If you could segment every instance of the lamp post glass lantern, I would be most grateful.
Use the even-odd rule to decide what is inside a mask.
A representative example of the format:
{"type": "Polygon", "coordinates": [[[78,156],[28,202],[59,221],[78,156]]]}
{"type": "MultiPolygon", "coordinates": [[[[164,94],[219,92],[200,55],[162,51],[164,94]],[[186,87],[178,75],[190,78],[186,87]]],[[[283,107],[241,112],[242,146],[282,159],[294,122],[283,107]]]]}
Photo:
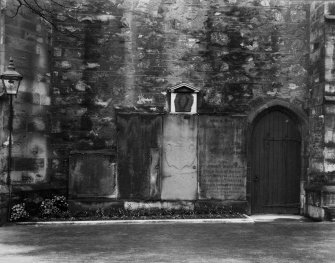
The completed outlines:
{"type": "Polygon", "coordinates": [[[12,155],[12,141],[13,119],[14,114],[13,107],[13,95],[17,95],[19,87],[21,83],[22,78],[23,78],[21,74],[15,71],[14,63],[12,58],[10,58],[9,63],[7,70],[0,75],[0,79],[2,80],[4,90],[7,95],[9,95],[9,101],[10,105],[8,123],[9,138],[8,151],[7,175],[6,183],[7,183],[9,195],[8,204],[8,209],[7,216],[9,222],[10,220],[11,205],[12,193],[11,177],[12,155]]]}
{"type": "Polygon", "coordinates": [[[23,78],[21,74],[16,71],[15,68],[14,63],[12,58],[10,58],[9,63],[9,64],[6,71],[1,74],[0,77],[2,81],[4,89],[5,89],[5,93],[9,95],[17,95],[19,87],[21,83],[22,78],[23,78]]]}

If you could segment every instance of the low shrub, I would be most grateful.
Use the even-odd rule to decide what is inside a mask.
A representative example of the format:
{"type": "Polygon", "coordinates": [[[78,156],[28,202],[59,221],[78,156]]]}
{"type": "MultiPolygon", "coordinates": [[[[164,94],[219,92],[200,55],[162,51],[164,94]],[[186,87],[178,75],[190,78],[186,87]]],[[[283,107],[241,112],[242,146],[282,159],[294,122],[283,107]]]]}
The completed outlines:
{"type": "Polygon", "coordinates": [[[95,212],[95,216],[101,218],[102,218],[106,217],[105,213],[105,209],[103,208],[98,208],[95,212]]]}
{"type": "Polygon", "coordinates": [[[68,208],[68,204],[65,197],[63,196],[53,196],[53,198],[51,199],[46,199],[41,203],[40,208],[40,214],[42,218],[50,218],[54,217],[57,218],[64,217],[68,217],[69,215],[68,208]]]}
{"type": "Polygon", "coordinates": [[[29,214],[26,210],[25,205],[25,203],[22,203],[14,205],[11,209],[10,221],[14,222],[17,221],[22,221],[30,218],[29,214]]]}

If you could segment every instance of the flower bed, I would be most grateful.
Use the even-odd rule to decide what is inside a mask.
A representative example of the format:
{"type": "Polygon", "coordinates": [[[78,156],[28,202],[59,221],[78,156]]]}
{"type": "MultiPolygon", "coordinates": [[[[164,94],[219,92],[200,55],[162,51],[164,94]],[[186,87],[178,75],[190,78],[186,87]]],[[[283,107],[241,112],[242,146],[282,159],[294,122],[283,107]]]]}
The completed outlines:
{"type": "Polygon", "coordinates": [[[242,213],[235,211],[229,206],[225,207],[219,206],[204,206],[193,209],[195,210],[185,209],[174,209],[144,208],[136,209],[114,208],[99,208],[96,210],[84,210],[71,213],[68,209],[68,204],[64,196],[53,196],[52,198],[43,200],[43,201],[37,204],[31,203],[22,203],[12,206],[11,221],[61,221],[68,220],[72,221],[79,220],[134,220],[157,219],[209,219],[232,218],[242,218],[246,217],[242,213]]]}

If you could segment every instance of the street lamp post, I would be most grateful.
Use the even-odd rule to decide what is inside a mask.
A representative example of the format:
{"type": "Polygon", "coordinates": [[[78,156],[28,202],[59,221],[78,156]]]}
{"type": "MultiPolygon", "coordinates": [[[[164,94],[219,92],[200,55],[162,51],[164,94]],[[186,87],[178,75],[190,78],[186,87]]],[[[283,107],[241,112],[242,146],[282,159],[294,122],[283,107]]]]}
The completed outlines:
{"type": "Polygon", "coordinates": [[[0,78],[2,81],[5,92],[9,97],[9,102],[10,106],[9,111],[8,125],[9,137],[8,153],[7,174],[6,182],[7,184],[9,193],[8,208],[7,216],[8,222],[10,219],[10,215],[12,196],[11,171],[12,161],[12,141],[13,119],[14,114],[13,105],[13,95],[17,95],[20,84],[22,79],[22,75],[15,70],[14,62],[12,58],[10,58],[9,63],[7,70],[0,75],[0,78]]]}

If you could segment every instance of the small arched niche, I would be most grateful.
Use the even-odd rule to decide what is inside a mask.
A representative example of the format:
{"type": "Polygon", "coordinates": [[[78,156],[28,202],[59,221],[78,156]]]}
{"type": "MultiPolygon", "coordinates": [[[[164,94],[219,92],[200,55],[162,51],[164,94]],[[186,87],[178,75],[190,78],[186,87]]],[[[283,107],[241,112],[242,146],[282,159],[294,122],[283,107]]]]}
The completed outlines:
{"type": "Polygon", "coordinates": [[[177,113],[196,114],[197,112],[197,102],[198,98],[197,97],[199,90],[196,88],[190,85],[185,83],[182,83],[168,89],[168,97],[169,109],[170,113],[177,113]]]}

